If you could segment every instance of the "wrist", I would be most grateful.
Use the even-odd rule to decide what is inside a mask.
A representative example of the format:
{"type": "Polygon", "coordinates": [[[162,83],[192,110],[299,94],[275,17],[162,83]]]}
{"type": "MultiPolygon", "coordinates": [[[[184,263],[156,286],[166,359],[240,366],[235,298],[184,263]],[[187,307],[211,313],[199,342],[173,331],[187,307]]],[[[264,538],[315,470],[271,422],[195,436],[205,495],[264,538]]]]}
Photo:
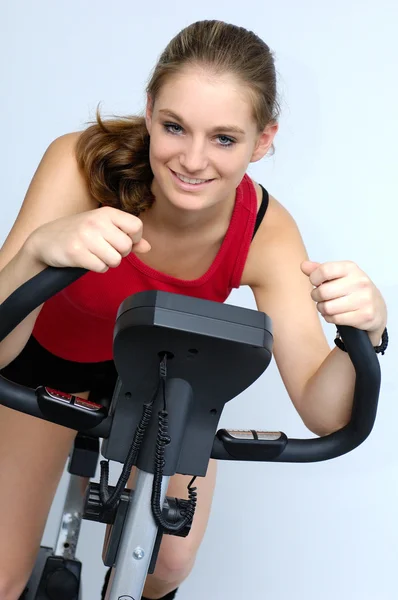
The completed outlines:
{"type": "Polygon", "coordinates": [[[375,347],[379,346],[382,342],[382,336],[385,329],[385,325],[383,325],[382,329],[380,329],[373,331],[369,331],[367,332],[371,342],[374,347],[375,347]]]}
{"type": "Polygon", "coordinates": [[[23,264],[26,270],[30,273],[32,277],[47,268],[48,265],[38,258],[35,247],[35,243],[32,237],[29,236],[18,252],[18,256],[21,264],[23,264]]]}
{"type": "MultiPolygon", "coordinates": [[[[385,351],[388,346],[389,341],[389,337],[386,325],[382,331],[378,330],[372,331],[367,331],[368,336],[372,345],[373,345],[375,352],[384,355],[385,351]]],[[[345,352],[347,352],[343,341],[340,334],[338,326],[336,326],[336,337],[334,341],[336,346],[345,352]]]]}
{"type": "Polygon", "coordinates": [[[25,262],[34,268],[37,266],[38,268],[42,266],[44,268],[48,267],[39,257],[36,236],[30,234],[20,249],[19,253],[24,261],[25,262]]]}

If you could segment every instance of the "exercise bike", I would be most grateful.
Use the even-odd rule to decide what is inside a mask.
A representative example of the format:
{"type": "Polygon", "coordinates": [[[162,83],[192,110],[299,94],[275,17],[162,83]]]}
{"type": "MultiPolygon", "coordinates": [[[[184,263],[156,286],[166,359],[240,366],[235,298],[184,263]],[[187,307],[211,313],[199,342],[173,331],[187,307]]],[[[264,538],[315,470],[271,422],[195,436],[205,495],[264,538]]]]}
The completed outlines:
{"type": "MultiPolygon", "coordinates": [[[[264,312],[160,291],[147,291],[127,297],[119,307],[114,330],[113,350],[118,380],[109,406],[49,388],[44,383],[36,389],[27,388],[0,377],[0,403],[12,409],[74,429],[77,434],[68,465],[70,477],[56,548],[42,547],[22,600],[81,600],[81,564],[75,556],[81,520],[88,519],[108,524],[102,555],[105,566],[113,567],[106,595],[107,600],[140,600],[147,575],[154,571],[162,535],[188,536],[198,500],[193,483],[196,477],[205,476],[210,458],[221,460],[290,462],[308,462],[328,460],[351,451],[363,442],[371,432],[376,416],[381,379],[379,362],[366,332],[347,326],[339,328],[356,373],[355,391],[351,422],[340,430],[322,438],[290,439],[282,432],[216,429],[225,404],[249,387],[267,368],[272,358],[272,323],[264,312]],[[108,486],[108,462],[103,461],[100,483],[90,482],[84,491],[82,481],[95,475],[99,452],[99,437],[103,440],[101,454],[109,461],[117,461],[124,465],[116,486],[108,486]],[[166,497],[169,478],[176,473],[190,475],[193,479],[188,487],[188,499],[166,497]],[[137,467],[134,492],[125,487],[133,464],[137,467]]],[[[32,310],[86,273],[86,269],[49,267],[16,290],[0,307],[0,341],[4,339],[32,310]]]]}

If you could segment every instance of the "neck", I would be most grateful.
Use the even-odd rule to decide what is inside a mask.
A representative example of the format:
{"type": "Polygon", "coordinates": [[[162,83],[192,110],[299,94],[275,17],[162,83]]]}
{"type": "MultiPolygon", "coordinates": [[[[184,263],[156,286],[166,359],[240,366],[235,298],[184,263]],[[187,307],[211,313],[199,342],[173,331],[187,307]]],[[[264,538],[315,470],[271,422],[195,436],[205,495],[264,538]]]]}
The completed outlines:
{"type": "Polygon", "coordinates": [[[189,211],[180,209],[172,204],[162,193],[157,186],[156,182],[152,183],[152,192],[155,197],[155,201],[150,209],[144,213],[141,217],[143,221],[150,220],[151,225],[155,226],[157,230],[166,230],[174,235],[190,234],[201,233],[205,229],[219,225],[228,227],[234,207],[236,192],[228,198],[217,203],[205,209],[196,211],[189,211]]]}

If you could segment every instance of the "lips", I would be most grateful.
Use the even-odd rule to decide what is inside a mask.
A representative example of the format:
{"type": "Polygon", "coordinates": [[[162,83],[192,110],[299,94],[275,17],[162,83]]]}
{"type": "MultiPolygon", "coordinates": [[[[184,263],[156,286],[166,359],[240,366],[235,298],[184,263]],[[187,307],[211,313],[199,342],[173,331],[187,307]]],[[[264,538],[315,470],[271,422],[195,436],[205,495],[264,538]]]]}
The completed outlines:
{"type": "Polygon", "coordinates": [[[206,183],[212,181],[212,179],[211,178],[207,179],[198,178],[186,176],[185,175],[174,171],[170,169],[177,177],[184,177],[187,179],[199,180],[201,184],[202,183],[206,183]]]}

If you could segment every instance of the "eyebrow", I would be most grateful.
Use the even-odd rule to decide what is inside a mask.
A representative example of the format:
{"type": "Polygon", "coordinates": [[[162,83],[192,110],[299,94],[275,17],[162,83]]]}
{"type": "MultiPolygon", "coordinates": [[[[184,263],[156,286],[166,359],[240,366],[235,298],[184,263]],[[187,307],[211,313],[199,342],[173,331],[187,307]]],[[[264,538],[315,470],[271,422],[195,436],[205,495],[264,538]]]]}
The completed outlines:
{"type": "MultiPolygon", "coordinates": [[[[235,125],[225,125],[221,126],[214,127],[212,131],[214,133],[224,132],[226,131],[244,135],[245,131],[235,125]]],[[[172,111],[165,109],[160,109],[159,112],[160,113],[167,115],[176,120],[184,124],[184,120],[178,115],[172,111]]]]}

